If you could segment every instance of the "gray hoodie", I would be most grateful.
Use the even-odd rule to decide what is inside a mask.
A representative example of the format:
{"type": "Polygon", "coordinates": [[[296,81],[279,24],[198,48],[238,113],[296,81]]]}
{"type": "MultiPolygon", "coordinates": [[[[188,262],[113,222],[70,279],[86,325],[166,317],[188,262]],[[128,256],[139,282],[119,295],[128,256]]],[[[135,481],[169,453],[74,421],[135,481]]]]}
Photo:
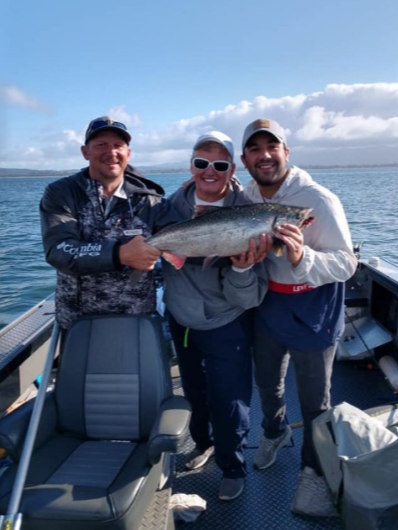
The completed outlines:
{"type": "MultiPolygon", "coordinates": [[[[202,270],[202,259],[188,259],[182,269],[177,270],[170,264],[163,259],[163,269],[165,284],[164,300],[168,310],[179,324],[193,329],[202,330],[218,328],[231,322],[241,315],[244,311],[260,304],[267,292],[267,282],[265,268],[262,262],[243,272],[238,272],[232,268],[232,264],[229,258],[221,258],[212,266],[206,270],[202,270]]],[[[168,199],[181,216],[181,221],[192,218],[195,204],[195,184],[192,183],[185,188],[181,188],[168,199]]],[[[239,181],[231,180],[229,191],[224,200],[224,206],[246,204],[252,202],[242,190],[239,181]]]]}

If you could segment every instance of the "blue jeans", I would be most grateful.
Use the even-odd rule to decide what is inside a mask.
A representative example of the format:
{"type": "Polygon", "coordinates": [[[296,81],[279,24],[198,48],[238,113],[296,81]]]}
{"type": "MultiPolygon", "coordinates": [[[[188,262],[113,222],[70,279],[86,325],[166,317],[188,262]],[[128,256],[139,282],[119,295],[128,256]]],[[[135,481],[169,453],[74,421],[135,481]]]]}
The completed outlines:
{"type": "Polygon", "coordinates": [[[315,450],[312,438],[312,420],[330,408],[331,378],[336,345],[332,345],[324,350],[312,351],[300,351],[293,349],[288,350],[285,346],[276,342],[270,337],[264,334],[258,328],[255,332],[254,349],[255,378],[259,391],[264,419],[262,424],[266,438],[275,438],[282,434],[286,427],[285,422],[286,411],[285,392],[285,379],[291,358],[293,364],[304,429],[303,434],[303,443],[301,451],[301,467],[309,466],[322,474],[315,450]]]}
{"type": "Polygon", "coordinates": [[[210,330],[200,330],[188,329],[179,325],[171,316],[170,329],[174,341],[184,392],[192,407],[192,413],[190,425],[190,433],[197,447],[202,450],[214,444],[215,450],[215,460],[225,477],[232,478],[245,477],[246,467],[243,455],[243,451],[249,429],[249,417],[252,388],[252,361],[251,356],[252,334],[252,319],[250,313],[245,313],[234,321],[224,326],[210,330]]]}

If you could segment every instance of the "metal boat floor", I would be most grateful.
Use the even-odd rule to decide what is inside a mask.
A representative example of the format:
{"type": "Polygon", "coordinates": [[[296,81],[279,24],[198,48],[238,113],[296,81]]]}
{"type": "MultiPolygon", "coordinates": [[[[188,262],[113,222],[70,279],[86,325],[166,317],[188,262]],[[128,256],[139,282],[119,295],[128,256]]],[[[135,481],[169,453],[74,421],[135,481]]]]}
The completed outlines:
{"type": "MultiPolygon", "coordinates": [[[[261,435],[261,421],[262,417],[257,390],[254,388],[251,411],[251,429],[245,454],[248,472],[244,491],[238,499],[228,502],[218,500],[218,490],[221,478],[221,474],[214,462],[213,458],[202,468],[192,471],[184,470],[185,455],[194,447],[192,441],[188,440],[182,453],[175,457],[175,474],[171,485],[173,493],[197,494],[207,501],[207,508],[194,523],[179,523],[177,528],[201,530],[320,530],[324,529],[343,530],[343,522],[338,518],[303,518],[292,514],[289,509],[296,486],[300,467],[300,450],[302,439],[302,428],[293,428],[293,443],[281,449],[274,465],[266,470],[254,470],[252,464],[254,453],[261,435]]],[[[396,397],[386,382],[380,371],[369,361],[346,361],[335,363],[332,385],[332,405],[346,401],[362,409],[368,408],[391,401],[396,401],[396,397]]],[[[290,424],[300,423],[301,419],[293,372],[290,368],[286,383],[288,419],[290,424]]],[[[179,386],[176,378],[175,387],[179,386]]]]}

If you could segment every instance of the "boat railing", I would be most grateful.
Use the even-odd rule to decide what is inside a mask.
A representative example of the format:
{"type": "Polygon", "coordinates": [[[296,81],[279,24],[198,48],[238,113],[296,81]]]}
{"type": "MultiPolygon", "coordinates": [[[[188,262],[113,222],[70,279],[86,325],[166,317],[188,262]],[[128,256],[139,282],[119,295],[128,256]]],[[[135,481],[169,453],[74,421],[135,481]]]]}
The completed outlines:
{"type": "Polygon", "coordinates": [[[4,412],[18,399],[26,392],[42,371],[48,344],[54,324],[54,294],[52,294],[5,327],[0,330],[0,413],[4,412]]]}

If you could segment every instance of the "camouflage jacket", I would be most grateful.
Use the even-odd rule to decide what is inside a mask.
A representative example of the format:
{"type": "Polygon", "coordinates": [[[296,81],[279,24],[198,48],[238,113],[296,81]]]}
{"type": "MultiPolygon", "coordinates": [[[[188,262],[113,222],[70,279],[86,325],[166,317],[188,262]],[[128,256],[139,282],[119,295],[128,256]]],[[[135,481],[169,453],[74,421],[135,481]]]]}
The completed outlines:
{"type": "Polygon", "coordinates": [[[135,314],[152,312],[155,308],[155,292],[152,271],[144,272],[120,265],[114,255],[119,242],[124,243],[138,234],[147,237],[156,226],[161,226],[165,215],[170,218],[168,205],[163,201],[164,191],[162,187],[140,176],[132,167],[128,165],[124,178],[124,188],[128,199],[114,197],[109,210],[103,208],[101,201],[102,186],[90,177],[87,168],[69,177],[60,179],[47,186],[40,204],[40,211],[43,243],[47,262],[57,269],[56,304],[56,318],[62,328],[68,328],[75,319],[84,314],[115,313],[135,314]]]}

